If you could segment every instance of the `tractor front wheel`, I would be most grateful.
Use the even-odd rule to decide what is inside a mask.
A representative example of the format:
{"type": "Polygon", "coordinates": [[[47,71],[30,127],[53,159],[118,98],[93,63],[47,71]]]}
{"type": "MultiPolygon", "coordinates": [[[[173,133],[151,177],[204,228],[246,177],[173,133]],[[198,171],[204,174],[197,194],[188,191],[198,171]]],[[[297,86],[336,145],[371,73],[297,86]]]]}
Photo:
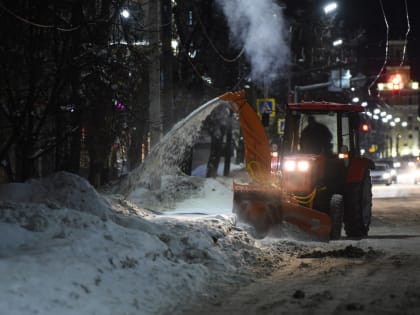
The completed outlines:
{"type": "Polygon", "coordinates": [[[361,182],[356,184],[351,184],[347,189],[345,201],[344,224],[344,228],[348,237],[354,237],[358,238],[367,236],[371,220],[372,208],[372,184],[369,170],[366,170],[365,174],[361,182]]]}

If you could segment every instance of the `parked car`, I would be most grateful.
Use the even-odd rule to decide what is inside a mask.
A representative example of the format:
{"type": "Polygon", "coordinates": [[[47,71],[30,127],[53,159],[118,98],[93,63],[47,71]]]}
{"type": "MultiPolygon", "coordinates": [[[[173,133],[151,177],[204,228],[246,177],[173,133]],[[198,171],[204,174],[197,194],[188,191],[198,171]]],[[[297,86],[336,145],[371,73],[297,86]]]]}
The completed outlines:
{"type": "Polygon", "coordinates": [[[384,163],[375,163],[375,169],[371,171],[371,179],[373,184],[380,184],[391,185],[392,183],[392,174],[391,169],[388,164],[384,163]]]}

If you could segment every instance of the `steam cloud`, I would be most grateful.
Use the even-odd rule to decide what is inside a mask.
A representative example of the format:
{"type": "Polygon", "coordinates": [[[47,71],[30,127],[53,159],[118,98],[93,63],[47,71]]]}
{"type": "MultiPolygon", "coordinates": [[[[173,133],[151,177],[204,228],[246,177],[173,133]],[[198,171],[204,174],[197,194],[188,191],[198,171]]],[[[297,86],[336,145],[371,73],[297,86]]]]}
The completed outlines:
{"type": "Polygon", "coordinates": [[[227,19],[231,34],[231,39],[235,45],[241,48],[244,47],[246,56],[251,65],[251,77],[254,82],[259,83],[269,83],[281,76],[281,72],[289,62],[289,49],[285,39],[285,33],[282,9],[275,3],[271,0],[215,0],[222,9],[227,19]]]}

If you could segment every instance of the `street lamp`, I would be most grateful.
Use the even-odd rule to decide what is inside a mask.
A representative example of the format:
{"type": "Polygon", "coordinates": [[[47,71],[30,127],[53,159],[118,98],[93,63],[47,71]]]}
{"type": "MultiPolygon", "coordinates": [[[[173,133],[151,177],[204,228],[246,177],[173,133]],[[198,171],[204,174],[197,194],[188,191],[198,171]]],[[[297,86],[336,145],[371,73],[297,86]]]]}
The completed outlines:
{"type": "Polygon", "coordinates": [[[128,18],[130,17],[130,13],[127,9],[123,9],[120,14],[122,14],[120,15],[124,18],[128,18]]]}
{"type": "Polygon", "coordinates": [[[336,10],[337,8],[337,3],[335,2],[331,2],[324,6],[324,10],[325,14],[328,14],[336,10]]]}

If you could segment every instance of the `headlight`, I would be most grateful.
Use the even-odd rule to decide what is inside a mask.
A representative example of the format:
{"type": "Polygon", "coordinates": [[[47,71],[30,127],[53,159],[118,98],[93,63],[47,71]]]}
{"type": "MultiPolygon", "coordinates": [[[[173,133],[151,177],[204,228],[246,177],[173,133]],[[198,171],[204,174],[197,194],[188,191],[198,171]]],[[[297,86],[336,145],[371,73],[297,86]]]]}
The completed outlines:
{"type": "Polygon", "coordinates": [[[291,172],[295,171],[306,172],[310,168],[310,164],[309,161],[303,160],[299,161],[291,160],[286,160],[284,164],[284,171],[291,172]]]}
{"type": "Polygon", "coordinates": [[[297,166],[298,170],[301,171],[307,171],[309,168],[309,162],[307,161],[298,161],[297,166]]]}
{"type": "Polygon", "coordinates": [[[390,174],[389,173],[385,173],[381,176],[385,179],[386,179],[390,178],[390,174]]]}
{"type": "Polygon", "coordinates": [[[296,167],[296,162],[293,160],[289,160],[285,161],[284,167],[285,171],[294,171],[296,167]]]}
{"type": "Polygon", "coordinates": [[[349,156],[348,153],[339,153],[338,155],[339,159],[348,159],[349,156]]]}

